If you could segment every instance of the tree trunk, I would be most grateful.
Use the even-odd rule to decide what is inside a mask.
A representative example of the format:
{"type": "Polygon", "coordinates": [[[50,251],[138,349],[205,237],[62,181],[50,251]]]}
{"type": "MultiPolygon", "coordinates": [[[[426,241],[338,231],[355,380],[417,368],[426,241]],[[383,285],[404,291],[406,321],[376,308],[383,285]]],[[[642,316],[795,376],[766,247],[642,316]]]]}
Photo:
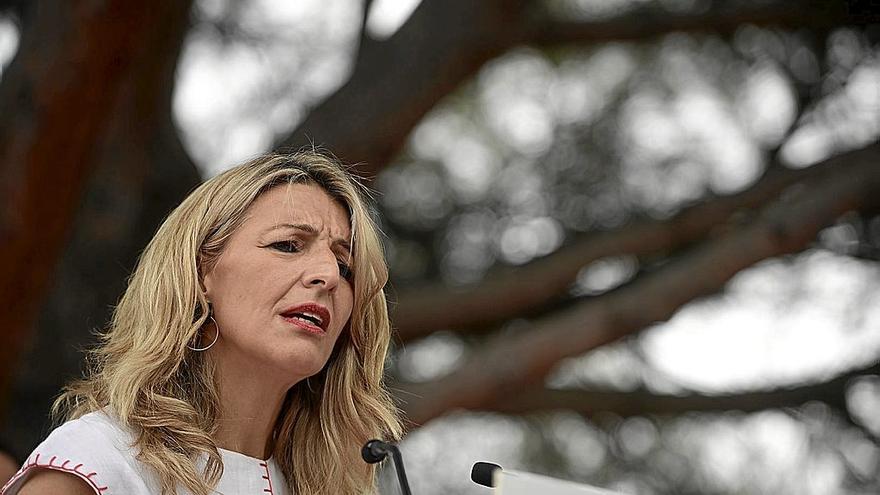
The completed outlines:
{"type": "Polygon", "coordinates": [[[171,97],[178,54],[189,24],[189,2],[168,1],[109,5],[88,25],[76,7],[62,17],[62,8],[39,10],[23,32],[33,41],[23,40],[14,81],[27,93],[42,93],[41,98],[69,98],[66,111],[49,114],[34,111],[24,129],[3,129],[2,137],[7,144],[10,131],[16,146],[3,145],[4,172],[9,174],[10,164],[19,163],[31,181],[25,187],[20,183],[10,186],[32,196],[38,187],[49,189],[23,210],[18,220],[20,241],[16,243],[17,257],[3,257],[4,271],[19,268],[30,281],[26,289],[6,283],[3,289],[16,291],[13,315],[2,313],[9,333],[17,338],[14,347],[7,345],[3,361],[7,377],[17,363],[8,398],[3,434],[19,455],[32,448],[46,428],[48,406],[65,381],[79,373],[83,360],[82,347],[93,340],[92,331],[104,326],[140,251],[152,235],[161,219],[199,182],[198,172],[180,145],[171,117],[171,97]],[[23,65],[43,67],[30,61],[44,55],[48,35],[40,27],[70,35],[93,32],[94,37],[80,42],[90,47],[126,46],[113,53],[111,67],[95,67],[93,58],[106,56],[71,47],[71,41],[56,41],[68,49],[57,57],[70,57],[67,72],[95,71],[80,84],[103,84],[102,89],[91,99],[86,88],[60,89],[51,86],[72,78],[44,76],[33,80],[39,85],[30,87],[20,81],[35,77],[24,73],[23,65]],[[42,302],[34,334],[27,339],[32,324],[27,310],[42,302]],[[52,234],[33,226],[52,223],[52,234]],[[58,265],[51,262],[64,245],[64,253],[58,265]]]}

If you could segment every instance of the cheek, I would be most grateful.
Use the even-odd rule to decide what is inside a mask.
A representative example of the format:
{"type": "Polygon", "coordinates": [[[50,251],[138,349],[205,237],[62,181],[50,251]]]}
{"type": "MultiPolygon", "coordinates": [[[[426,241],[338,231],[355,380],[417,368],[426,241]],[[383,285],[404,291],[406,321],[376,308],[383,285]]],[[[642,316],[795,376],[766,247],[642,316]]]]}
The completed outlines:
{"type": "Polygon", "coordinates": [[[282,276],[275,272],[242,266],[235,270],[229,269],[214,274],[212,289],[207,293],[212,303],[216,318],[226,335],[232,338],[248,340],[256,335],[260,335],[263,328],[271,324],[270,320],[278,300],[286,293],[288,285],[282,276]]]}
{"type": "Polygon", "coordinates": [[[335,308],[337,320],[342,322],[342,329],[340,330],[340,334],[344,332],[350,325],[353,307],[353,295],[351,289],[349,288],[343,293],[337,294],[336,308],[335,308]]]}
{"type": "Polygon", "coordinates": [[[289,285],[284,273],[258,264],[249,264],[244,263],[230,268],[222,272],[222,278],[218,276],[218,287],[228,301],[250,301],[257,302],[261,299],[265,299],[286,291],[289,285]]]}
{"type": "Polygon", "coordinates": [[[342,307],[346,320],[348,320],[352,313],[353,309],[354,299],[353,289],[349,286],[343,294],[341,307],[342,307]]]}

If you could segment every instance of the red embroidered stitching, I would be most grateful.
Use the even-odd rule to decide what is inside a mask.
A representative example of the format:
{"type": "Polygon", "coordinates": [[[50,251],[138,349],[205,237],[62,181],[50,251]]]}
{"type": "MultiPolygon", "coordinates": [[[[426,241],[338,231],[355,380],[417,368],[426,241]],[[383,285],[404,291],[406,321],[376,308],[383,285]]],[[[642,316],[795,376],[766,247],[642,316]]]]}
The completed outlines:
{"type": "Polygon", "coordinates": [[[274,494],[272,487],[272,482],[271,482],[269,470],[267,462],[261,462],[260,465],[266,470],[266,475],[261,477],[266,480],[268,484],[268,488],[264,488],[263,492],[269,493],[270,495],[274,494]]]}
{"type": "Polygon", "coordinates": [[[42,468],[65,472],[73,474],[84,480],[92,487],[96,494],[100,494],[109,488],[109,486],[100,486],[92,477],[96,476],[98,472],[85,473],[79,470],[84,465],[80,463],[73,468],[66,467],[72,461],[68,458],[61,464],[54,464],[58,456],[52,456],[47,464],[40,464],[40,453],[37,453],[31,461],[30,457],[25,464],[0,490],[0,493],[5,493],[7,489],[13,485],[20,479],[30,470],[34,468],[42,468]]]}

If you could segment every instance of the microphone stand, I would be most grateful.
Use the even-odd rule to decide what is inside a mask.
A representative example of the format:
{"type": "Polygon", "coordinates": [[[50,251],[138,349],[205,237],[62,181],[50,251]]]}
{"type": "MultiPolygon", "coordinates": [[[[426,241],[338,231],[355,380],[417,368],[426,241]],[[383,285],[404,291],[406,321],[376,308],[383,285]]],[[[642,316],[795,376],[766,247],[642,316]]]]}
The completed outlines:
{"type": "Polygon", "coordinates": [[[409,487],[401,454],[398,448],[395,444],[389,443],[374,439],[367,442],[362,449],[362,457],[365,462],[372,464],[380,462],[386,458],[389,453],[392,457],[401,491],[403,495],[412,495],[409,487]]]}

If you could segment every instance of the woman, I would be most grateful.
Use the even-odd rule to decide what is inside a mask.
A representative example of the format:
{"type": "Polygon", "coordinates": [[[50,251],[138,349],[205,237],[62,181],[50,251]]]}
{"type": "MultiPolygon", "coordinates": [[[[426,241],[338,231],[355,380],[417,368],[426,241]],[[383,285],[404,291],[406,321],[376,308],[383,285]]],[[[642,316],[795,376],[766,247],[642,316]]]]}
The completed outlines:
{"type": "Polygon", "coordinates": [[[256,493],[341,494],[374,491],[374,470],[358,458],[360,445],[375,436],[399,437],[399,418],[381,382],[390,329],[383,287],[388,276],[378,235],[361,195],[365,190],[331,158],[311,151],[293,154],[264,156],[225,172],[201,185],[166,219],[143,254],[98,349],[92,353],[87,378],[68,387],[53,410],[67,420],[42,443],[3,490],[3,494],[79,493],[88,494],[256,493]]]}

